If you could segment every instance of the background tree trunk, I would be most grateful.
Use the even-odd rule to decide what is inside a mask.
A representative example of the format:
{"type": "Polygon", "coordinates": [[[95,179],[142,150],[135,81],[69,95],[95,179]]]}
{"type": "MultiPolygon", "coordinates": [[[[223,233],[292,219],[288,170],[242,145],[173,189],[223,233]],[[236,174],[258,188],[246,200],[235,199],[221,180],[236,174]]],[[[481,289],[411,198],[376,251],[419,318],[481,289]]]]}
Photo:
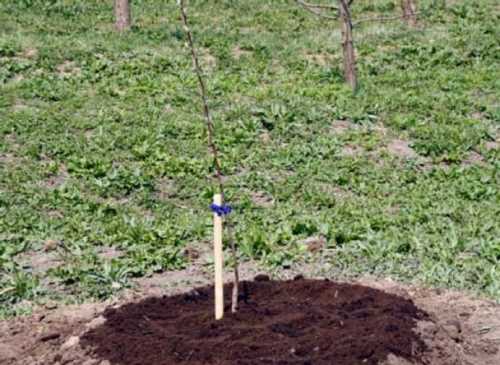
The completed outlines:
{"type": "Polygon", "coordinates": [[[408,26],[412,27],[416,27],[417,25],[417,17],[416,19],[417,8],[415,0],[401,0],[401,6],[403,14],[403,18],[406,22],[408,26]]]}
{"type": "Polygon", "coordinates": [[[356,63],[354,47],[353,43],[351,14],[349,9],[348,0],[339,0],[339,10],[341,24],[343,55],[344,73],[345,81],[355,90],[357,86],[357,80],[356,63]]]}
{"type": "Polygon", "coordinates": [[[121,32],[130,29],[131,25],[131,17],[129,0],[115,0],[115,25],[117,30],[121,32]]]}

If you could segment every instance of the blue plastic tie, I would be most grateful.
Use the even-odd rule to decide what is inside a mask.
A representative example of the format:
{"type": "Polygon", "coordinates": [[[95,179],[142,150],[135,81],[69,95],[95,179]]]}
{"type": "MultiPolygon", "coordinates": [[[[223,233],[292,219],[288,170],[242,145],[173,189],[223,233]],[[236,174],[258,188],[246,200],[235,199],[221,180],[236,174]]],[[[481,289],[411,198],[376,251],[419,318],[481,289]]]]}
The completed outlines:
{"type": "Polygon", "coordinates": [[[210,205],[210,209],[219,216],[221,216],[228,215],[232,210],[231,206],[224,204],[221,206],[218,205],[214,203],[213,203],[210,205]]]}

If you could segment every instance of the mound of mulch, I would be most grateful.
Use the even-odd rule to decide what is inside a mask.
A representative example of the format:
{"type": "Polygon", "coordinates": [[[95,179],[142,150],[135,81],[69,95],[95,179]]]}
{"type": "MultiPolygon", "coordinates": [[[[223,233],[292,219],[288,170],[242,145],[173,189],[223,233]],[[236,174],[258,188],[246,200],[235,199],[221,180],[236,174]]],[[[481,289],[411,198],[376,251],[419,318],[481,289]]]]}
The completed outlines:
{"type": "MultiPolygon", "coordinates": [[[[301,279],[292,281],[257,281],[241,283],[241,299],[239,313],[231,314],[228,307],[224,320],[215,321],[213,316],[213,287],[205,287],[180,295],[149,299],[104,311],[106,323],[86,333],[81,339],[81,345],[92,350],[95,357],[108,360],[113,364],[129,365],[218,364],[281,364],[333,364],[337,365],[380,364],[392,354],[411,363],[419,363],[427,348],[415,329],[418,321],[429,319],[427,314],[417,308],[411,300],[363,286],[326,281],[301,279]]],[[[230,285],[226,289],[226,302],[229,306],[230,285]]]]}

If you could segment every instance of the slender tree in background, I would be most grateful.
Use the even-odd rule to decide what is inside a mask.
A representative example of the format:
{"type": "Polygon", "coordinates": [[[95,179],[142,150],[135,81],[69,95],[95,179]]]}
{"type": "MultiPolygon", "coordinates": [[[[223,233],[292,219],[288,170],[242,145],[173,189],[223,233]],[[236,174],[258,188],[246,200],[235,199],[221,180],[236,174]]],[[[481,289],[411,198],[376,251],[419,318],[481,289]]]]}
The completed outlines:
{"type": "Polygon", "coordinates": [[[115,0],[115,4],[114,8],[115,14],[115,26],[118,31],[122,32],[130,29],[131,25],[131,18],[130,5],[129,0],[115,0]]]}
{"type": "Polygon", "coordinates": [[[356,63],[355,52],[353,43],[352,28],[353,28],[349,4],[348,0],[339,0],[339,11],[341,23],[342,42],[343,52],[344,77],[346,82],[355,90],[357,86],[357,78],[356,63]]]}
{"type": "Polygon", "coordinates": [[[350,7],[354,0],[337,0],[338,5],[324,4],[326,3],[316,4],[310,3],[303,0],[296,0],[297,3],[305,9],[319,17],[330,20],[340,20],[342,39],[343,56],[344,78],[347,83],[355,90],[357,86],[357,77],[355,52],[352,32],[353,26],[351,16],[350,7]],[[330,14],[326,14],[325,11],[330,11],[330,14]]]}
{"type": "Polygon", "coordinates": [[[417,8],[416,1],[414,0],[401,0],[401,6],[403,14],[403,18],[409,27],[416,27],[417,25],[417,8]]]}

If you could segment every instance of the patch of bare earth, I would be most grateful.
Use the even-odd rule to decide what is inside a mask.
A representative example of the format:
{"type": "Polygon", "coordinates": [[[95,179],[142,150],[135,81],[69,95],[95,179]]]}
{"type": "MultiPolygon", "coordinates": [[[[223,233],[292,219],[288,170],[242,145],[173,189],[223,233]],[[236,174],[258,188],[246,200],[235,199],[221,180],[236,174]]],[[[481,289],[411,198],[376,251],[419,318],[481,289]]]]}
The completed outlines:
{"type": "MultiPolygon", "coordinates": [[[[16,147],[20,147],[19,146],[17,142],[17,138],[18,138],[15,133],[10,133],[6,135],[5,136],[5,141],[12,145],[16,147]]],[[[15,101],[18,102],[22,102],[19,100],[15,101]]]]}
{"type": "MultiPolygon", "coordinates": [[[[80,346],[80,338],[89,330],[103,325],[107,321],[102,314],[105,308],[116,308],[127,303],[138,302],[146,297],[168,295],[185,292],[210,283],[212,278],[212,273],[204,270],[198,265],[192,265],[188,270],[169,272],[138,280],[138,287],[133,291],[126,292],[121,297],[104,303],[73,306],[65,306],[48,310],[41,308],[36,310],[31,316],[0,322],[0,364],[5,365],[43,365],[47,364],[62,365],[114,365],[105,360],[94,357],[89,349],[80,346]]],[[[465,294],[453,291],[428,289],[414,286],[406,286],[393,281],[370,278],[364,278],[355,282],[411,300],[421,309],[429,314],[428,318],[418,322],[416,331],[427,346],[427,351],[423,359],[413,362],[400,358],[395,354],[391,354],[382,365],[500,365],[500,306],[489,300],[476,299],[465,294]]],[[[259,270],[251,264],[243,264],[242,269],[242,280],[252,279],[259,270]]],[[[312,237],[307,243],[313,245],[322,243],[321,237],[312,237]]],[[[227,272],[225,279],[230,282],[232,276],[227,272]]]]}
{"type": "Polygon", "coordinates": [[[81,74],[81,69],[77,66],[75,62],[73,61],[66,60],[61,64],[56,67],[59,76],[65,78],[73,76],[77,76],[81,74]]]}
{"type": "Polygon", "coordinates": [[[123,256],[124,253],[116,248],[107,246],[101,246],[103,247],[99,247],[96,249],[98,257],[105,260],[109,260],[116,259],[122,256],[123,256]]]}
{"type": "Polygon", "coordinates": [[[350,144],[349,144],[342,147],[341,154],[342,156],[351,157],[356,157],[361,155],[364,153],[364,149],[361,147],[356,145],[350,144]]]}
{"type": "Polygon", "coordinates": [[[25,110],[29,108],[29,106],[25,104],[22,100],[17,99],[12,106],[12,111],[17,112],[19,112],[25,110]]]}
{"type": "Polygon", "coordinates": [[[174,111],[174,109],[172,105],[168,103],[166,104],[165,105],[163,109],[164,113],[169,114],[173,113],[174,111]]]}
{"type": "Polygon", "coordinates": [[[35,48],[27,48],[23,51],[22,56],[23,57],[29,59],[34,59],[38,57],[38,50],[35,48]]]}
{"type": "Polygon", "coordinates": [[[15,164],[18,159],[17,157],[10,153],[0,153],[0,163],[3,164],[7,165],[11,164],[15,164]]]}
{"type": "Polygon", "coordinates": [[[477,152],[473,151],[470,151],[467,155],[462,161],[462,166],[469,166],[476,165],[483,166],[485,165],[485,161],[484,157],[477,152]]]}
{"type": "Polygon", "coordinates": [[[5,365],[16,364],[31,365],[94,364],[104,365],[105,363],[88,358],[79,348],[79,334],[83,333],[99,323],[99,315],[109,303],[102,303],[98,304],[88,304],[69,306],[47,310],[40,309],[31,316],[19,318],[13,321],[4,321],[0,323],[0,364],[5,365]]]}
{"type": "Polygon", "coordinates": [[[347,199],[353,197],[354,195],[352,192],[334,184],[325,183],[321,183],[317,185],[319,192],[325,194],[329,196],[333,196],[338,199],[347,199]]]}
{"type": "Polygon", "coordinates": [[[374,125],[369,129],[373,132],[384,138],[388,138],[389,135],[391,135],[391,131],[387,128],[385,126],[383,123],[378,123],[374,125]]]}
{"type": "Polygon", "coordinates": [[[394,139],[387,144],[387,149],[390,154],[400,158],[409,159],[414,159],[418,157],[418,154],[414,151],[409,142],[401,139],[394,139]]]}
{"type": "Polygon", "coordinates": [[[369,150],[365,149],[364,147],[352,144],[346,144],[341,148],[340,155],[343,157],[347,157],[355,159],[356,158],[363,158],[371,162],[379,167],[384,167],[384,160],[381,158],[379,149],[369,150]]]}
{"type": "MultiPolygon", "coordinates": [[[[9,133],[4,136],[4,140],[7,145],[8,146],[9,146],[11,151],[14,151],[19,149],[20,145],[19,145],[17,137],[15,133],[9,133]]],[[[3,164],[11,164],[16,163],[20,161],[20,158],[16,157],[14,154],[6,152],[7,153],[0,153],[0,163],[3,164]]],[[[16,105],[17,103],[19,101],[16,101],[16,105]]]]}
{"type": "Polygon", "coordinates": [[[317,53],[315,54],[304,54],[304,59],[310,63],[315,64],[321,66],[327,66],[332,64],[335,58],[333,55],[325,53],[317,53]]]}
{"type": "Polygon", "coordinates": [[[253,203],[257,206],[264,208],[269,208],[273,206],[274,204],[274,200],[271,195],[267,193],[262,191],[257,191],[259,192],[252,192],[251,195],[251,199],[253,203]]]}
{"type": "Polygon", "coordinates": [[[214,70],[217,66],[217,59],[211,54],[209,49],[207,48],[203,48],[199,51],[200,53],[200,60],[201,66],[204,70],[209,71],[210,71],[214,70]]]}
{"type": "Polygon", "coordinates": [[[268,132],[264,132],[259,135],[259,137],[260,141],[264,144],[268,144],[270,143],[272,139],[270,134],[268,132]]]}
{"type": "Polygon", "coordinates": [[[18,83],[24,80],[24,76],[20,74],[19,74],[15,76],[11,79],[12,84],[13,83],[18,83]]]}
{"type": "Polygon", "coordinates": [[[83,133],[84,136],[87,141],[92,141],[95,137],[96,131],[94,129],[90,128],[86,130],[83,133]]]}
{"type": "Polygon", "coordinates": [[[317,235],[319,236],[312,236],[300,241],[300,244],[304,246],[308,252],[316,253],[322,251],[327,245],[327,241],[325,237],[321,235],[317,235]]]}
{"type": "Polygon", "coordinates": [[[162,178],[157,181],[155,185],[156,195],[157,198],[163,201],[165,201],[176,196],[177,194],[177,190],[175,185],[175,181],[172,179],[166,178],[162,178]]]}
{"type": "MultiPolygon", "coordinates": [[[[184,292],[200,286],[209,285],[213,279],[213,274],[211,270],[212,254],[210,242],[200,244],[189,244],[185,250],[184,254],[191,263],[186,269],[160,273],[147,277],[140,278],[135,280],[136,288],[134,289],[135,293],[141,297],[148,296],[172,295],[184,292]]],[[[241,280],[251,280],[259,271],[258,267],[254,264],[250,262],[241,262],[239,268],[239,273],[241,280]]],[[[229,267],[224,273],[224,281],[231,282],[233,278],[231,269],[229,267]]]]}
{"type": "Polygon", "coordinates": [[[357,129],[357,125],[347,120],[336,120],[332,123],[331,128],[331,132],[334,134],[340,135],[345,133],[351,130],[357,129]]]}
{"type": "MultiPolygon", "coordinates": [[[[40,274],[44,273],[50,269],[54,268],[61,264],[62,260],[57,252],[51,248],[45,249],[28,251],[18,256],[17,262],[25,269],[35,274],[40,274]]],[[[48,245],[52,240],[48,240],[46,244],[48,245]]]]}
{"type": "Polygon", "coordinates": [[[59,210],[55,209],[45,210],[47,216],[51,219],[60,219],[64,218],[64,214],[59,210]]]}
{"type": "Polygon", "coordinates": [[[40,184],[44,187],[48,189],[56,189],[64,185],[68,179],[69,178],[69,174],[65,165],[60,165],[59,168],[58,173],[54,174],[40,184]]]}
{"type": "Polygon", "coordinates": [[[485,143],[485,146],[486,150],[490,151],[495,150],[499,150],[500,148],[500,142],[496,141],[489,141],[485,143]]]}
{"type": "Polygon", "coordinates": [[[232,50],[232,52],[231,52],[234,59],[238,60],[242,58],[243,57],[247,57],[251,55],[253,53],[249,51],[241,48],[239,46],[235,46],[232,50]]]}
{"type": "MultiPolygon", "coordinates": [[[[425,322],[419,324],[419,332],[430,348],[434,348],[433,353],[451,351],[452,355],[449,364],[482,365],[491,365],[500,364],[500,305],[491,300],[473,298],[469,295],[455,291],[438,289],[423,288],[415,286],[404,286],[391,280],[379,280],[372,278],[363,278],[359,283],[412,299],[417,306],[429,313],[434,323],[425,322]]],[[[431,360],[428,364],[435,364],[431,360]]]]}
{"type": "MultiPolygon", "coordinates": [[[[341,136],[351,132],[373,134],[381,139],[385,139],[388,133],[387,129],[383,124],[369,125],[370,126],[363,125],[359,125],[347,120],[337,120],[332,123],[330,130],[331,133],[337,136],[341,136]]],[[[380,157],[380,148],[370,149],[365,149],[363,146],[351,143],[348,143],[341,147],[340,155],[344,157],[350,157],[354,158],[362,156],[368,159],[378,165],[383,165],[383,161],[380,157]]]]}

